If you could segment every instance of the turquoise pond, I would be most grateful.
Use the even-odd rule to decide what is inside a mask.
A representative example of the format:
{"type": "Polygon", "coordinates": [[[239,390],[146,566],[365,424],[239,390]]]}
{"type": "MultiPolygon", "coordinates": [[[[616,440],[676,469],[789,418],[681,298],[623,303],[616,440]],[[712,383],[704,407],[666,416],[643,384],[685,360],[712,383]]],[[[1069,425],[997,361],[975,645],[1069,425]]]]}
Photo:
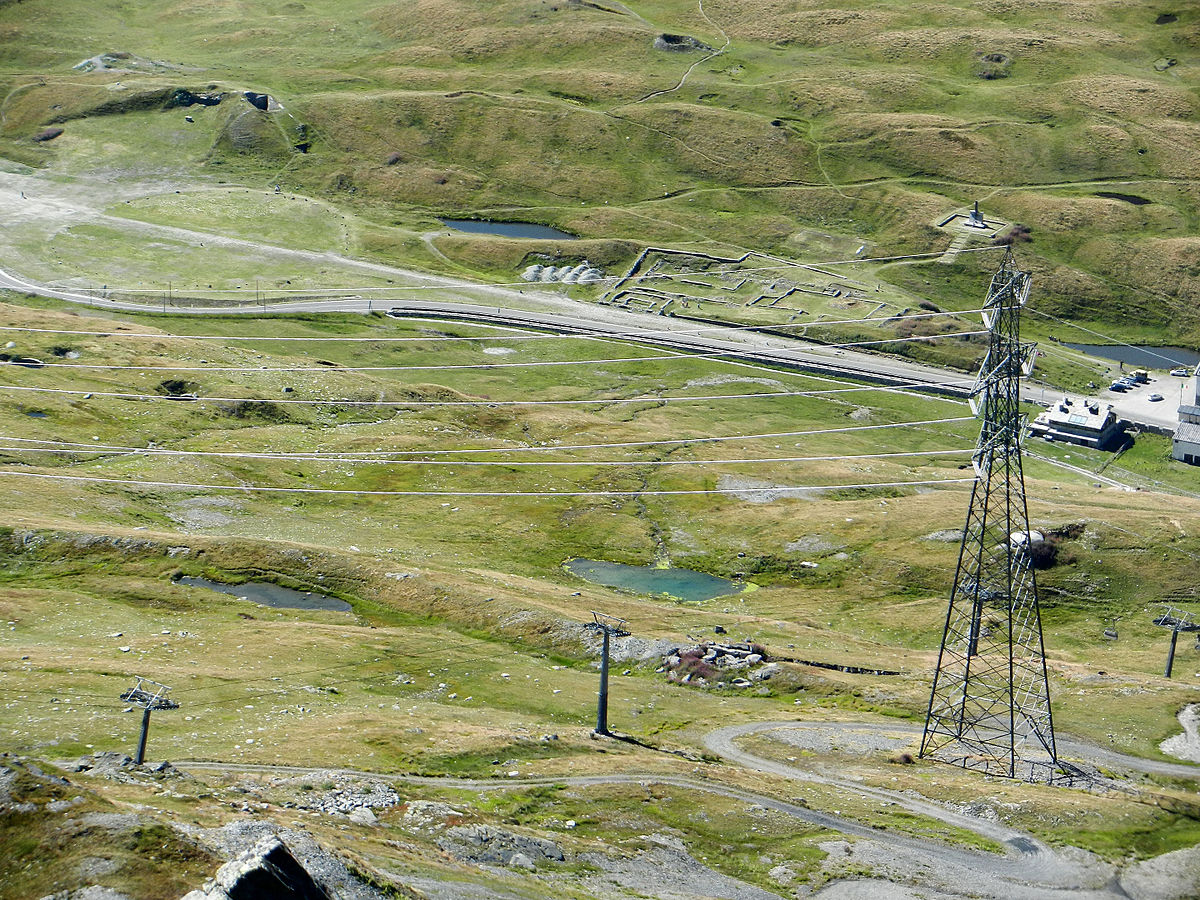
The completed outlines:
{"type": "Polygon", "coordinates": [[[648,566],[635,566],[576,558],[567,561],[564,565],[567,570],[589,582],[642,594],[665,595],[688,602],[698,602],[744,591],[745,585],[723,578],[683,568],[656,568],[648,566]]]}

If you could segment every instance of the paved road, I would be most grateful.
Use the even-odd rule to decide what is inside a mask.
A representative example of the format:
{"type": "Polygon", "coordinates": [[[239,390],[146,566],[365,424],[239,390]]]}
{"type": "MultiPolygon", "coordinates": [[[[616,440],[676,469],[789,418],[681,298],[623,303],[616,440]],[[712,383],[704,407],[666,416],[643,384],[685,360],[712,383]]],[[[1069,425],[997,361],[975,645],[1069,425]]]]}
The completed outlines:
{"type": "MultiPolygon", "coordinates": [[[[912,386],[917,389],[955,397],[964,396],[974,381],[973,377],[894,358],[832,348],[748,330],[623,310],[564,298],[540,296],[538,290],[529,292],[438,277],[432,280],[447,283],[448,293],[482,291],[489,303],[442,302],[380,297],[365,298],[352,295],[314,300],[276,302],[265,309],[267,313],[396,311],[396,315],[446,318],[549,330],[556,332],[618,337],[693,353],[714,354],[736,361],[779,366],[838,377],[850,377],[889,385],[912,386]]],[[[124,300],[107,300],[88,292],[51,287],[0,269],[0,287],[99,308],[135,312],[154,311],[160,307],[124,300]]],[[[242,306],[190,306],[171,309],[175,313],[264,315],[264,306],[247,304],[242,306]]]]}

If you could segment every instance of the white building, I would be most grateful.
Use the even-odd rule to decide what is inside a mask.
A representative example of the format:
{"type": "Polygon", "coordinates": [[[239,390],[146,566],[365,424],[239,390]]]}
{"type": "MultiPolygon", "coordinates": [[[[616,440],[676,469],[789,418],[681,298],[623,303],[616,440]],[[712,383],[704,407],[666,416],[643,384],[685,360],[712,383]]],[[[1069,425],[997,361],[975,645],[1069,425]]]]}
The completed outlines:
{"type": "Polygon", "coordinates": [[[1180,405],[1178,412],[1179,422],[1173,438],[1172,458],[1194,465],[1200,465],[1200,378],[1197,378],[1195,393],[1191,403],[1180,405]]]}
{"type": "Polygon", "coordinates": [[[1124,434],[1124,429],[1111,404],[1102,404],[1099,400],[1063,398],[1037,417],[1030,425],[1030,433],[1050,441],[1057,441],[1101,449],[1106,448],[1124,434]]]}

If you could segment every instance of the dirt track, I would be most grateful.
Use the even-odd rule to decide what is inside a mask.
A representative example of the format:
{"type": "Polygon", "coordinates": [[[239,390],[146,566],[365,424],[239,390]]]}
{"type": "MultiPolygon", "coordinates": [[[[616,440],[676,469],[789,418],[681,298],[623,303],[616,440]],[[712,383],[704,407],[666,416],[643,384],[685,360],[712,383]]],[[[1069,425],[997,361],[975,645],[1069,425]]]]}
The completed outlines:
{"type": "MultiPolygon", "coordinates": [[[[904,743],[920,732],[915,726],[819,722],[765,722],[733,726],[712,732],[703,738],[706,748],[734,765],[791,779],[829,785],[964,829],[1006,846],[1009,852],[1001,856],[879,830],[870,825],[708,779],[648,773],[521,779],[459,779],[343,771],[339,774],[360,775],[396,782],[481,791],[550,784],[583,786],[618,784],[664,784],[746,801],[855,839],[827,846],[884,878],[837,882],[814,896],[831,900],[900,900],[917,896],[935,896],[944,900],[977,896],[999,900],[1043,900],[1048,897],[1068,897],[1074,900],[1117,900],[1132,897],[1187,897],[1191,875],[1186,874],[1200,857],[1196,849],[1177,852],[1189,857],[1176,866],[1135,865],[1123,872],[1091,855],[1071,848],[1055,849],[1017,829],[905,793],[871,787],[852,780],[759,757],[736,746],[737,739],[760,733],[821,729],[836,732],[839,740],[853,740],[856,733],[904,743]],[[921,893],[915,894],[901,884],[915,885],[921,893]]],[[[1070,755],[1129,769],[1200,778],[1200,767],[1143,760],[1067,741],[1070,755]]],[[[301,767],[184,761],[176,766],[196,771],[252,772],[270,774],[311,774],[330,770],[301,767]]]]}

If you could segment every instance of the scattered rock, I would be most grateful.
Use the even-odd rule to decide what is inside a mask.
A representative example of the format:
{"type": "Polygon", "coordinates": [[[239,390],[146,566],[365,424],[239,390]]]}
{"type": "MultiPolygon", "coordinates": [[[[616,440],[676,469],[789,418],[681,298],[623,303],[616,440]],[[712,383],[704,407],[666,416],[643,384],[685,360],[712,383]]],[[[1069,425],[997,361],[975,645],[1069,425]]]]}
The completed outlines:
{"type": "Polygon", "coordinates": [[[691,36],[666,33],[662,33],[654,39],[653,46],[656,50],[671,52],[683,52],[698,51],[713,52],[713,47],[691,36]]]}
{"type": "Polygon", "coordinates": [[[488,825],[476,824],[451,827],[447,830],[444,837],[438,841],[438,846],[460,860],[480,864],[503,865],[534,869],[537,862],[562,862],[565,858],[563,851],[557,844],[545,839],[525,836],[488,825]]]}
{"type": "MultiPolygon", "coordinates": [[[[351,815],[361,810],[383,809],[399,804],[402,800],[393,788],[381,782],[374,782],[367,785],[353,784],[339,785],[322,795],[309,800],[302,806],[329,814],[351,815]]],[[[371,813],[371,821],[362,824],[374,824],[375,814],[371,813]]]]}
{"type": "Polygon", "coordinates": [[[795,552],[811,554],[821,554],[843,549],[842,545],[820,535],[813,534],[802,537],[785,545],[785,550],[789,552],[795,552]]]}
{"type": "Polygon", "coordinates": [[[938,542],[961,542],[963,533],[961,529],[948,529],[931,533],[922,537],[922,540],[938,542]]]}
{"type": "Polygon", "coordinates": [[[433,801],[416,800],[409,802],[406,806],[403,817],[405,826],[415,830],[439,830],[455,820],[461,819],[463,813],[446,804],[433,801]]]}
{"type": "Polygon", "coordinates": [[[41,900],[130,900],[129,896],[110,888],[97,885],[90,885],[85,887],[73,890],[59,892],[46,896],[41,900]]]}

